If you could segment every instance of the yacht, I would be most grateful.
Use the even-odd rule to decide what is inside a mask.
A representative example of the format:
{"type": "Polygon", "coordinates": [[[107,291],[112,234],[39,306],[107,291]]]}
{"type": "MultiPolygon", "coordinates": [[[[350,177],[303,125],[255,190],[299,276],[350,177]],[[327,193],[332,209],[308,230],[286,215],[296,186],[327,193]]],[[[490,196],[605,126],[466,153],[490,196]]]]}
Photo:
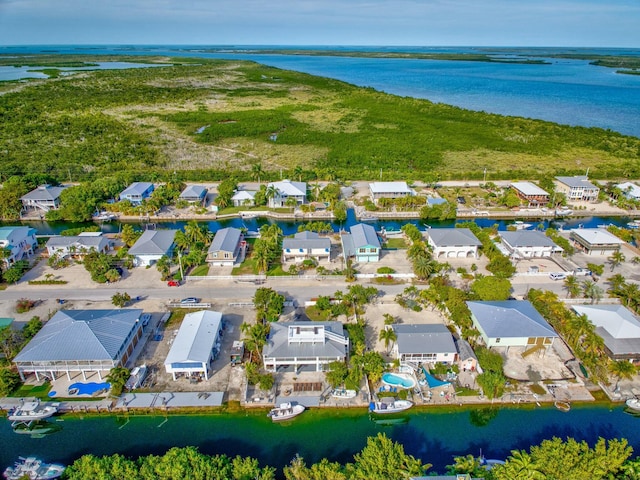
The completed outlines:
{"type": "Polygon", "coordinates": [[[19,480],[23,479],[36,480],[43,480],[59,478],[63,474],[65,467],[59,464],[48,464],[34,457],[30,457],[22,458],[12,467],[6,468],[3,474],[7,480],[19,480]]]}
{"type": "Polygon", "coordinates": [[[267,416],[271,418],[273,422],[287,420],[291,419],[300,414],[304,412],[305,408],[303,405],[297,404],[293,405],[290,401],[285,403],[281,403],[279,407],[271,409],[267,416]]]}

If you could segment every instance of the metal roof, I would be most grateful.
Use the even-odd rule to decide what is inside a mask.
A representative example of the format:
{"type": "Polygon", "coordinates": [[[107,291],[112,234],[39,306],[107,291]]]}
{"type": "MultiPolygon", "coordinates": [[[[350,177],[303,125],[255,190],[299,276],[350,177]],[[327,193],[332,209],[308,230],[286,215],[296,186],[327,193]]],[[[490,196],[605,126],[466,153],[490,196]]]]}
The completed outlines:
{"type": "Polygon", "coordinates": [[[305,182],[298,182],[287,180],[282,181],[269,183],[268,186],[274,186],[278,192],[287,196],[306,196],[306,191],[307,187],[305,182]]]}
{"type": "Polygon", "coordinates": [[[580,228],[578,229],[572,229],[570,234],[581,238],[591,245],[609,245],[624,244],[625,242],[603,228],[588,229],[580,228]]]}
{"type": "Polygon", "coordinates": [[[589,181],[587,176],[556,176],[555,179],[571,188],[598,188],[589,181]]]}
{"type": "Polygon", "coordinates": [[[544,190],[537,185],[531,182],[524,181],[520,182],[514,182],[509,185],[514,188],[523,194],[528,196],[535,195],[549,195],[549,193],[544,190]]]}
{"type": "Polygon", "coordinates": [[[149,188],[153,186],[153,184],[149,182],[134,182],[124,190],[120,193],[120,197],[131,196],[129,195],[139,196],[143,195],[149,188]]]}
{"type": "Polygon", "coordinates": [[[15,363],[26,362],[33,362],[89,360],[113,360],[117,358],[119,352],[137,326],[138,321],[143,311],[142,309],[114,309],[112,310],[60,310],[52,317],[14,359],[15,363]]]}
{"type": "Polygon", "coordinates": [[[481,246],[482,244],[472,232],[469,228],[433,228],[428,230],[427,234],[436,247],[461,246],[481,246]]]}
{"type": "Polygon", "coordinates": [[[203,186],[199,185],[187,185],[178,198],[200,198],[207,194],[207,188],[203,186]]]}
{"type": "Polygon", "coordinates": [[[571,307],[578,313],[586,315],[589,320],[596,328],[596,333],[602,337],[606,346],[612,353],[616,355],[640,353],[640,319],[624,306],[620,305],[576,305],[571,307]]]}
{"type": "Polygon", "coordinates": [[[222,315],[220,312],[203,310],[185,315],[184,319],[172,344],[164,363],[167,365],[186,362],[207,363],[211,357],[212,351],[217,341],[221,325],[222,315]]]}
{"type": "Polygon", "coordinates": [[[640,187],[632,182],[626,182],[616,185],[616,188],[620,189],[627,198],[633,198],[637,199],[640,198],[640,187]]]}
{"type": "Polygon", "coordinates": [[[233,227],[229,227],[218,230],[207,252],[215,252],[220,251],[231,252],[235,252],[242,234],[241,230],[233,227]]]}
{"type": "Polygon", "coordinates": [[[392,194],[394,193],[407,194],[411,195],[415,192],[410,188],[406,182],[402,181],[396,181],[394,182],[374,182],[369,184],[370,191],[374,194],[386,194],[384,193],[392,194]]]}
{"type": "Polygon", "coordinates": [[[452,334],[444,324],[394,324],[392,327],[397,337],[396,342],[399,354],[426,353],[457,353],[452,334]]]}
{"type": "Polygon", "coordinates": [[[256,196],[256,191],[242,190],[240,190],[235,193],[231,199],[232,200],[254,200],[255,194],[256,196]]]}
{"type": "Polygon", "coordinates": [[[0,241],[6,241],[15,244],[20,242],[14,242],[14,240],[21,240],[31,235],[36,233],[36,230],[30,227],[24,226],[8,226],[4,227],[0,227],[0,241]]]}
{"type": "Polygon", "coordinates": [[[319,357],[344,357],[346,354],[346,348],[345,344],[332,340],[325,335],[324,342],[310,343],[289,343],[289,327],[299,325],[305,327],[313,326],[316,327],[323,327],[326,332],[346,338],[344,331],[343,324],[337,321],[327,322],[305,322],[272,322],[269,337],[263,349],[263,356],[270,358],[283,358],[304,357],[308,358],[319,357]]]}
{"type": "Polygon", "coordinates": [[[350,228],[354,249],[372,246],[380,249],[381,247],[377,234],[373,226],[361,223],[351,226],[350,228]]]}
{"type": "Polygon", "coordinates": [[[129,254],[134,256],[145,255],[165,255],[171,250],[177,230],[146,230],[142,235],[129,250],[129,254]]]}
{"type": "Polygon", "coordinates": [[[555,337],[559,336],[537,311],[529,301],[523,300],[509,300],[505,301],[466,301],[471,312],[483,330],[489,338],[555,337]]]}
{"type": "Polygon", "coordinates": [[[64,236],[50,237],[46,244],[47,247],[65,247],[73,245],[77,245],[83,247],[100,249],[104,246],[108,245],[108,239],[103,236],[85,236],[79,235],[77,236],[64,236]]]}
{"type": "Polygon", "coordinates": [[[44,201],[51,201],[55,200],[60,197],[61,194],[64,189],[68,187],[64,186],[60,186],[42,185],[21,197],[21,200],[44,201]]]}
{"type": "Polygon", "coordinates": [[[331,247],[331,240],[327,237],[320,237],[318,233],[307,231],[295,233],[294,238],[287,238],[283,239],[282,248],[285,249],[327,249],[331,247]]]}
{"type": "Polygon", "coordinates": [[[505,243],[513,248],[534,247],[544,247],[561,248],[542,232],[535,230],[518,230],[516,231],[503,231],[499,232],[499,235],[505,243]]]}

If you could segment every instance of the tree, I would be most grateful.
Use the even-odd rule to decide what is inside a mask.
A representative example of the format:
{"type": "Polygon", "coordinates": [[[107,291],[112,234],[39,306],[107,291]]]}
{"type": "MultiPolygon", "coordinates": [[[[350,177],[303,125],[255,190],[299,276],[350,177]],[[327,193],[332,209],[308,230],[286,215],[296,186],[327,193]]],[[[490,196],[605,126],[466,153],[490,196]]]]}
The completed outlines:
{"type": "Polygon", "coordinates": [[[618,266],[624,262],[626,258],[624,254],[619,250],[617,250],[609,257],[608,258],[611,267],[611,271],[612,271],[618,266]]]}
{"type": "Polygon", "coordinates": [[[416,276],[421,280],[426,280],[436,271],[437,263],[428,256],[417,256],[413,261],[413,269],[416,276]]]}
{"type": "Polygon", "coordinates": [[[609,363],[609,370],[616,378],[615,390],[618,390],[619,381],[623,379],[630,380],[637,374],[637,368],[631,362],[624,360],[619,361],[613,361],[609,363]]]}
{"type": "Polygon", "coordinates": [[[512,288],[511,282],[505,278],[500,278],[493,276],[479,276],[470,286],[472,292],[482,301],[502,301],[506,300],[510,297],[512,288]]]}
{"type": "Polygon", "coordinates": [[[252,164],[251,169],[251,175],[253,179],[258,181],[258,185],[260,186],[260,183],[261,177],[264,173],[263,167],[262,167],[261,163],[255,162],[257,163],[252,164]]]}
{"type": "Polygon", "coordinates": [[[393,345],[393,343],[397,340],[397,336],[395,332],[392,328],[383,328],[379,334],[379,340],[384,342],[386,350],[387,348],[387,353],[389,353],[389,344],[393,345]]]}
{"type": "Polygon", "coordinates": [[[268,203],[272,206],[274,205],[275,199],[278,196],[279,192],[277,188],[273,184],[269,184],[266,189],[265,192],[265,199],[266,197],[268,203]]]}
{"type": "Polygon", "coordinates": [[[130,370],[124,367],[113,367],[108,374],[105,379],[111,384],[111,394],[116,397],[121,395],[123,391],[125,385],[127,381],[130,376],[130,370]]]}
{"type": "Polygon", "coordinates": [[[334,388],[335,388],[343,384],[346,379],[348,375],[348,368],[344,361],[334,361],[329,364],[329,370],[326,374],[326,379],[329,384],[334,388]]]}
{"type": "Polygon", "coordinates": [[[17,371],[14,370],[12,366],[4,365],[0,365],[0,396],[4,397],[7,396],[20,385],[20,377],[17,371]]]}
{"type": "Polygon", "coordinates": [[[572,298],[576,298],[580,293],[582,289],[579,281],[575,275],[568,275],[564,280],[563,288],[567,290],[567,297],[572,298]]]}
{"type": "Polygon", "coordinates": [[[161,279],[164,281],[170,278],[171,259],[168,256],[164,255],[156,262],[156,267],[158,271],[161,275],[161,279]]]}
{"type": "Polygon", "coordinates": [[[428,464],[423,465],[421,461],[405,453],[402,445],[391,440],[381,432],[375,437],[369,437],[366,445],[361,452],[354,455],[354,464],[347,465],[347,469],[352,474],[348,477],[355,480],[376,480],[407,479],[411,476],[421,476],[432,465],[428,464]]]}
{"type": "Polygon", "coordinates": [[[337,462],[330,462],[326,458],[317,463],[307,467],[302,457],[296,455],[292,460],[290,465],[284,467],[283,471],[286,480],[347,480],[347,476],[344,472],[344,468],[337,462]]]}
{"type": "Polygon", "coordinates": [[[504,465],[498,465],[491,470],[496,480],[544,480],[548,477],[540,471],[540,468],[527,452],[519,450],[514,450],[504,465]]]}
{"type": "Polygon", "coordinates": [[[142,231],[133,229],[135,228],[130,224],[126,224],[122,226],[122,230],[120,235],[123,242],[129,247],[133,246],[142,234],[142,231]]]}
{"type": "Polygon", "coordinates": [[[122,308],[126,306],[127,304],[131,299],[130,295],[127,293],[122,293],[118,292],[112,296],[112,304],[117,307],[122,308]]]}
{"type": "Polygon", "coordinates": [[[603,293],[603,289],[598,286],[593,280],[587,280],[582,283],[582,287],[583,293],[585,297],[591,299],[591,303],[598,303],[602,299],[603,293]]]}

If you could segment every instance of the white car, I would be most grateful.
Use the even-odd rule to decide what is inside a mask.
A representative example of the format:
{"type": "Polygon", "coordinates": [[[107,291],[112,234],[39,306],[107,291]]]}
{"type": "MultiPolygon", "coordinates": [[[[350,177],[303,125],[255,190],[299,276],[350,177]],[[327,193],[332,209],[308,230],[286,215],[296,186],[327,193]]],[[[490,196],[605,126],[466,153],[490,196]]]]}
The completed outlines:
{"type": "Polygon", "coordinates": [[[549,277],[553,280],[563,280],[568,276],[564,273],[555,273],[553,272],[549,274],[549,277]]]}

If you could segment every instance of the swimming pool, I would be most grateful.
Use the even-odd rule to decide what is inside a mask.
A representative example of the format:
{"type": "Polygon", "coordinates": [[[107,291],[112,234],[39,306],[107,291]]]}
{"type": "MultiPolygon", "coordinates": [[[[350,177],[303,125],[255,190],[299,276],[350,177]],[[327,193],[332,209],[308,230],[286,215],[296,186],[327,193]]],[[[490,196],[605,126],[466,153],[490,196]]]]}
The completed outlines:
{"type": "Polygon", "coordinates": [[[403,388],[410,389],[416,386],[416,381],[409,374],[401,373],[390,373],[388,372],[383,374],[382,378],[382,382],[390,386],[403,388]]]}
{"type": "Polygon", "coordinates": [[[68,394],[83,395],[91,395],[102,390],[106,391],[110,388],[110,384],[106,382],[102,383],[90,382],[87,383],[77,382],[72,384],[68,388],[68,394]]]}

